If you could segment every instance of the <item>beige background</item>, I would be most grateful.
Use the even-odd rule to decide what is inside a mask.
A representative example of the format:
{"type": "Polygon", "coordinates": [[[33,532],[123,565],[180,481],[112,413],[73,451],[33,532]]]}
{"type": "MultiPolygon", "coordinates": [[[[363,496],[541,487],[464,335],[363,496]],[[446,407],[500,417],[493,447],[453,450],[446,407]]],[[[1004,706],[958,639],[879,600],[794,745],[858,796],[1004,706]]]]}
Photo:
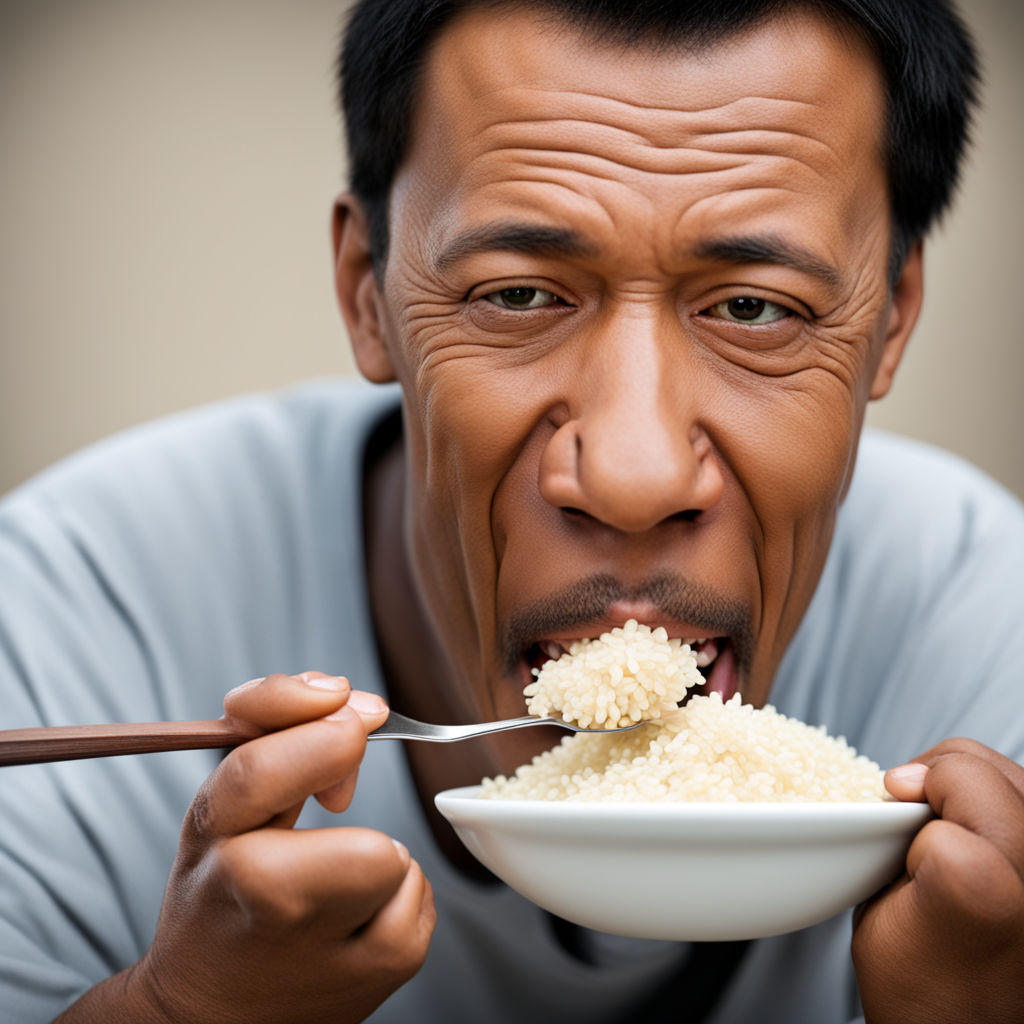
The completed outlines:
{"type": "MultiPolygon", "coordinates": [[[[327,223],[331,199],[341,186],[340,128],[333,108],[333,57],[343,4],[337,0],[0,0],[0,492],[52,460],[122,426],[216,397],[352,370],[332,294],[327,223]]],[[[930,248],[928,307],[892,396],[870,413],[872,422],[961,451],[1024,496],[1024,415],[1019,392],[1024,376],[1018,249],[1023,233],[1024,134],[1021,123],[1024,5],[1014,0],[971,0],[966,12],[987,60],[987,105],[960,203],[930,248]]]]}

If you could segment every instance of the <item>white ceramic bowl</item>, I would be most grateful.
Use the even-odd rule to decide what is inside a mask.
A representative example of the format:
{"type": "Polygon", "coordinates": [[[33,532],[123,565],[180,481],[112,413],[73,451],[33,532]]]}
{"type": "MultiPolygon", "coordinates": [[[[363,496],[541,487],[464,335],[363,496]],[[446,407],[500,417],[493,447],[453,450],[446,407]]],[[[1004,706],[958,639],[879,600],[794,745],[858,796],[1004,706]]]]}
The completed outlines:
{"type": "Polygon", "coordinates": [[[442,792],[434,801],[473,855],[514,890],[560,917],[592,929],[634,937],[697,941],[749,939],[779,934],[815,924],[867,898],[899,874],[911,838],[932,813],[927,805],[907,803],[762,803],[607,804],[482,799],[476,786],[442,792]]]}

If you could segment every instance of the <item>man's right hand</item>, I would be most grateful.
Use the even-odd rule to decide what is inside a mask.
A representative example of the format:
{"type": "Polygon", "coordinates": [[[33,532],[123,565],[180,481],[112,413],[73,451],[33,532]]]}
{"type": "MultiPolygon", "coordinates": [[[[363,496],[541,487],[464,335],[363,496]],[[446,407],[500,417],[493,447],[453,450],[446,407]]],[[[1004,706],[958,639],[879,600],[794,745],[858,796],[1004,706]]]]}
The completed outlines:
{"type": "Polygon", "coordinates": [[[431,887],[406,849],[382,833],[360,828],[293,829],[303,803],[312,794],[329,810],[342,811],[350,804],[368,733],[384,721],[388,709],[378,697],[350,690],[346,680],[311,672],[297,677],[276,675],[238,687],[225,698],[226,717],[254,724],[268,733],[233,750],[203,785],[185,817],[178,851],[152,945],[139,963],[90,991],[60,1019],[61,1024],[102,1019],[183,1024],[360,1022],[419,969],[426,955],[435,920],[431,887]]]}

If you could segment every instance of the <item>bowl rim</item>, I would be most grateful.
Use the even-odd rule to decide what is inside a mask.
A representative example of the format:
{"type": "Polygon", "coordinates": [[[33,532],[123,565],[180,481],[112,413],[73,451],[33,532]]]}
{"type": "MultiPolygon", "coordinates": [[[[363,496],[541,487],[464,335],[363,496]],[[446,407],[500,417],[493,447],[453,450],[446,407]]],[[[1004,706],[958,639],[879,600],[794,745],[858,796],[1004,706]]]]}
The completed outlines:
{"type": "Polygon", "coordinates": [[[469,812],[478,821],[543,820],[548,819],[561,821],[607,819],[613,821],[662,819],[700,821],[738,820],[769,822],[819,820],[823,822],[837,819],[870,822],[881,821],[909,825],[918,820],[923,822],[934,814],[928,803],[889,799],[877,801],[702,801],[652,802],[551,801],[528,799],[493,799],[481,797],[482,785],[477,784],[440,791],[434,798],[435,806],[447,817],[449,811],[462,816],[469,812]]]}

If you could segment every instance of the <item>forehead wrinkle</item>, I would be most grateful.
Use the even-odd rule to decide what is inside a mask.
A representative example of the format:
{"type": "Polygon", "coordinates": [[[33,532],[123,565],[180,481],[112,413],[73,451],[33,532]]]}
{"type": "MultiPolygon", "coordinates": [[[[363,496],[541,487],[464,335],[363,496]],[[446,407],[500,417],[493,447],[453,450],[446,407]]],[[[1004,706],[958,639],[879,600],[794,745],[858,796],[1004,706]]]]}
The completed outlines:
{"type": "Polygon", "coordinates": [[[476,131],[468,142],[472,151],[464,154],[469,163],[482,161],[484,166],[497,161],[517,162],[522,167],[557,167],[607,177],[615,176],[600,168],[623,168],[649,174],[686,175],[694,173],[728,171],[746,168],[755,173],[766,173],[764,160],[783,161],[794,166],[785,172],[809,174],[819,179],[831,179],[833,167],[846,167],[850,161],[827,141],[794,130],[779,128],[724,129],[714,133],[676,133],[671,140],[655,142],[630,129],[561,117],[498,121],[476,131]]]}
{"type": "MultiPolygon", "coordinates": [[[[546,89],[535,86],[514,85],[485,90],[473,96],[472,101],[501,96],[507,101],[502,105],[512,111],[520,111],[529,100],[539,98],[543,107],[551,107],[553,98],[564,98],[583,108],[600,107],[603,115],[613,112],[624,115],[621,120],[632,119],[637,115],[666,120],[671,119],[713,117],[718,121],[725,112],[733,112],[726,119],[741,123],[746,115],[743,108],[753,107],[760,112],[764,103],[789,108],[807,108],[805,112],[813,115],[819,111],[819,105],[813,101],[765,94],[747,93],[720,103],[700,103],[690,107],[683,105],[677,93],[663,102],[638,102],[608,93],[564,88],[546,89]]],[[[621,118],[614,117],[609,119],[613,122],[621,118]]]]}
{"type": "MultiPolygon", "coordinates": [[[[493,106],[490,123],[478,125],[473,134],[482,135],[502,126],[556,124],[561,131],[567,126],[579,125],[585,131],[606,130],[627,136],[636,143],[654,148],[687,148],[697,141],[737,133],[757,132],[778,133],[828,145],[819,135],[830,123],[821,119],[821,104],[813,101],[766,95],[745,95],[727,102],[685,107],[677,96],[663,105],[655,102],[640,103],[606,94],[518,86],[495,90],[489,98],[501,97],[493,106]]],[[[461,113],[460,120],[481,110],[487,93],[474,97],[461,113]]]]}
{"type": "MultiPolygon", "coordinates": [[[[585,142],[596,148],[608,145],[609,139],[654,150],[690,150],[703,144],[729,144],[730,138],[758,139],[777,140],[821,147],[834,154],[834,146],[816,128],[812,115],[820,111],[812,104],[798,104],[808,108],[809,117],[773,117],[770,112],[759,109],[744,117],[724,119],[710,116],[713,111],[686,112],[677,108],[656,113],[645,107],[631,106],[629,110],[641,112],[649,117],[615,117],[600,103],[601,110],[564,108],[557,112],[554,104],[546,104],[543,111],[531,112],[526,103],[520,102],[493,113],[486,123],[476,125],[469,137],[483,143],[497,134],[497,145],[505,144],[503,136],[523,132],[533,133],[539,139],[553,138],[562,141],[562,148],[573,148],[571,143],[585,142]]],[[[619,107],[628,106],[620,101],[608,101],[619,107]]]]}
{"type": "MultiPolygon", "coordinates": [[[[429,62],[424,93],[427,106],[418,122],[433,127],[425,137],[437,139],[437,128],[447,124],[457,145],[490,130],[479,118],[529,121],[523,111],[536,110],[540,124],[545,111],[559,105],[580,117],[585,132],[592,133],[599,125],[631,135],[634,142],[650,149],[677,147],[681,120],[695,143],[745,127],[764,130],[765,115],[771,115],[773,130],[786,129],[780,134],[811,137],[835,150],[832,126],[849,121],[878,121],[881,113],[874,95],[882,84],[846,97],[835,112],[834,82],[819,69],[830,66],[838,45],[845,53],[856,47],[833,31],[810,45],[787,28],[780,37],[785,44],[794,39],[807,49],[807,69],[797,85],[765,68],[755,94],[751,95],[745,61],[748,44],[752,44],[755,70],[764,62],[765,47],[778,45],[780,36],[757,29],[736,38],[735,45],[714,45],[706,54],[678,53],[670,46],[655,62],[657,68],[644,67],[644,100],[637,104],[628,88],[615,96],[619,84],[614,74],[603,79],[571,73],[575,43],[585,37],[568,28],[564,59],[554,63],[536,58],[530,40],[550,34],[550,25],[527,20],[512,39],[506,38],[507,19],[494,19],[494,12],[468,12],[440,41],[429,62]],[[721,76],[732,69],[739,78],[731,96],[722,101],[722,89],[729,89],[729,79],[721,76]],[[683,58],[682,77],[674,72],[670,61],[683,58]],[[476,59],[453,59],[471,53],[476,59]],[[697,106],[684,109],[680,101],[697,106]],[[827,107],[833,116],[823,116],[827,107]]],[[[612,47],[607,50],[607,69],[622,65],[626,82],[645,49],[612,47]]],[[[831,153],[844,169],[856,153],[831,153]]],[[[583,139],[583,149],[594,146],[593,135],[583,139]]],[[[572,118],[551,118],[571,127],[572,118]]],[[[881,142],[881,123],[876,134],[881,142]]]]}
{"type": "Polygon", "coordinates": [[[830,175],[791,152],[752,154],[717,152],[700,149],[681,151],[650,150],[630,153],[614,153],[607,150],[587,154],[566,146],[561,148],[520,148],[488,151],[479,158],[480,177],[486,180],[490,163],[498,166],[499,172],[486,187],[500,187],[518,184],[551,186],[567,190],[576,199],[591,200],[595,198],[586,181],[607,183],[635,190],[660,190],[665,186],[684,179],[693,183],[694,191],[689,198],[691,205],[714,196],[702,194],[709,188],[717,195],[723,192],[766,191],[780,188],[774,182],[784,177],[788,183],[784,190],[810,194],[829,187],[830,175]],[[623,179],[622,170],[644,177],[623,179]],[[715,183],[716,176],[728,176],[727,182],[715,183]],[[775,164],[782,165],[781,169],[773,170],[775,164]],[[700,178],[710,179],[702,184],[700,178]]]}

